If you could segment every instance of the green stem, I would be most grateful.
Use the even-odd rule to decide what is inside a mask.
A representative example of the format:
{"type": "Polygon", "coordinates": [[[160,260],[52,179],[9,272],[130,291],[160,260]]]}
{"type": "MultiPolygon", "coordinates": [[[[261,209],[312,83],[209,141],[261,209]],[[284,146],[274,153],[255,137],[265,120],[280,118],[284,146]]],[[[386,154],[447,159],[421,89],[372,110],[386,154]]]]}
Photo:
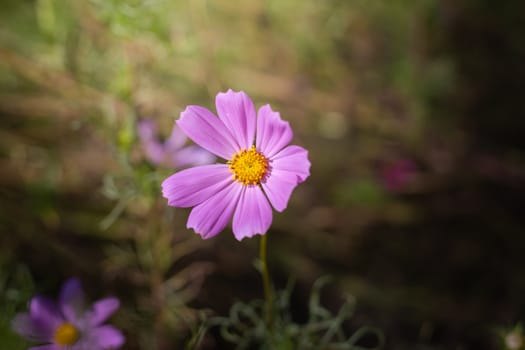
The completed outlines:
{"type": "Polygon", "coordinates": [[[268,269],[267,260],[267,233],[261,236],[259,256],[260,254],[261,270],[264,290],[265,300],[265,321],[268,328],[271,328],[272,322],[273,296],[272,288],[268,269]]]}

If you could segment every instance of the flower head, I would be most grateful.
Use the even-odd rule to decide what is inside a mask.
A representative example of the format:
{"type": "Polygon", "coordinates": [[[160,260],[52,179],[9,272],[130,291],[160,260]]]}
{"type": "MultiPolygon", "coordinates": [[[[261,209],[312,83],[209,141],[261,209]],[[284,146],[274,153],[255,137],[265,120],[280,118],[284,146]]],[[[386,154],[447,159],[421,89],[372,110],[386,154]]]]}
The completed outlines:
{"type": "Polygon", "coordinates": [[[233,233],[238,240],[258,234],[265,234],[272,223],[272,211],[270,203],[279,213],[286,208],[293,189],[310,175],[310,164],[307,151],[301,147],[289,144],[293,136],[289,123],[282,120],[279,113],[272,110],[269,105],[261,106],[256,114],[253,102],[246,93],[229,90],[225,93],[219,93],[216,98],[218,117],[204,107],[196,106],[188,106],[181,114],[180,118],[176,123],[180,129],[201,147],[226,160],[226,163],[201,166],[180,171],[169,177],[162,184],[163,196],[168,199],[168,204],[177,207],[193,207],[186,226],[193,229],[205,239],[217,235],[233,217],[233,233]]]}
{"type": "Polygon", "coordinates": [[[417,166],[415,162],[409,159],[399,159],[390,163],[383,167],[381,174],[381,179],[384,186],[388,191],[392,192],[396,192],[403,191],[417,176],[418,171],[417,166]]]}
{"type": "Polygon", "coordinates": [[[47,344],[31,348],[31,350],[95,350],[116,349],[122,346],[124,342],[124,337],[120,331],[111,326],[102,324],[119,308],[119,300],[115,298],[105,298],[94,303],[90,309],[84,310],[84,295],[79,279],[70,279],[63,284],[58,302],[43,296],[36,296],[31,299],[28,313],[20,313],[13,318],[12,325],[14,331],[29,340],[47,344]]]}
{"type": "Polygon", "coordinates": [[[152,120],[148,119],[144,119],[138,122],[137,133],[147,159],[153,164],[157,166],[163,165],[170,167],[183,167],[191,165],[200,165],[213,163],[216,158],[209,152],[197,146],[183,146],[187,140],[186,136],[175,124],[170,135],[165,141],[160,141],[157,135],[157,124],[152,120]]]}

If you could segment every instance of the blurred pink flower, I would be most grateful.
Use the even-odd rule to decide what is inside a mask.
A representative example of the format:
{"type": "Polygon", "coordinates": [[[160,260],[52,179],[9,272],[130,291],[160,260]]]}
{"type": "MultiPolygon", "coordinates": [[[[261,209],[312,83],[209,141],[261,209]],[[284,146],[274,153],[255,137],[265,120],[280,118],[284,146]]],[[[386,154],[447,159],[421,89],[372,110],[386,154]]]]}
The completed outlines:
{"type": "Polygon", "coordinates": [[[168,199],[168,205],[178,207],[193,207],[188,220],[187,227],[192,228],[205,239],[216,235],[223,230],[233,216],[233,233],[238,240],[258,234],[265,234],[272,223],[272,211],[270,203],[279,213],[286,208],[292,192],[297,185],[305,180],[310,174],[310,163],[307,152],[304,148],[294,145],[289,146],[293,133],[289,123],[282,120],[279,113],[272,111],[269,105],[262,106],[256,114],[254,104],[246,93],[229,90],[216,96],[216,106],[219,118],[206,108],[198,106],[189,106],[182,112],[177,124],[194,142],[218,156],[227,160],[227,164],[219,164],[200,166],[178,172],[166,179],[162,184],[163,196],[168,199]]]}
{"type": "Polygon", "coordinates": [[[415,178],[417,174],[418,170],[416,163],[409,159],[398,159],[393,162],[389,163],[382,168],[381,173],[381,180],[385,189],[391,192],[396,192],[404,190],[415,178]]]}
{"type": "Polygon", "coordinates": [[[164,166],[172,168],[176,168],[189,166],[209,164],[214,162],[216,158],[214,155],[198,146],[193,145],[184,147],[188,138],[175,124],[170,135],[164,142],[160,141],[157,134],[157,125],[153,120],[145,119],[138,122],[137,131],[139,138],[147,159],[153,164],[157,166],[164,166]]]}
{"type": "Polygon", "coordinates": [[[84,309],[84,295],[79,279],[69,279],[62,287],[58,301],[41,296],[36,296],[31,299],[29,312],[17,314],[11,323],[15,332],[32,341],[44,343],[47,345],[32,347],[31,350],[97,350],[116,349],[121,347],[125,340],[123,334],[115,327],[103,324],[119,307],[120,303],[118,299],[112,297],[99,300],[88,309],[84,309]]]}

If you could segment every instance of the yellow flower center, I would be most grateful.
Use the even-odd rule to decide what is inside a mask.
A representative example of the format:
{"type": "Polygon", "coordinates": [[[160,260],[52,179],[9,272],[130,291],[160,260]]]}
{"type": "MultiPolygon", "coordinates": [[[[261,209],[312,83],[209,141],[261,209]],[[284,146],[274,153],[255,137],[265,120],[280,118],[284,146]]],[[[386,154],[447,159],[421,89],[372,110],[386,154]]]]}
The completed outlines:
{"type": "Polygon", "coordinates": [[[65,322],[58,327],[55,331],[54,336],[54,340],[55,344],[63,346],[69,345],[73,345],[77,341],[79,337],[79,333],[77,329],[71,324],[67,322],[65,322]]]}
{"type": "Polygon", "coordinates": [[[244,149],[234,155],[230,161],[228,161],[230,171],[233,173],[233,178],[244,185],[252,185],[259,184],[263,179],[267,173],[268,167],[268,161],[265,156],[258,152],[254,145],[248,150],[244,149]]]}

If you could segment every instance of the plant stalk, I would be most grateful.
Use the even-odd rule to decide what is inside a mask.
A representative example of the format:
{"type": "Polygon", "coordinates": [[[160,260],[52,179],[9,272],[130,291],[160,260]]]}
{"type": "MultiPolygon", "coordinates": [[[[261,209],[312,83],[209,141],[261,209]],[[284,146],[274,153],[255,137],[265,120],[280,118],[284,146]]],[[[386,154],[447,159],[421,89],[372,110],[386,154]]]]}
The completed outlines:
{"type": "Polygon", "coordinates": [[[267,263],[267,233],[261,236],[259,256],[260,254],[261,270],[264,290],[265,302],[265,312],[264,316],[267,327],[270,329],[272,325],[273,319],[272,310],[273,312],[273,291],[272,287],[267,263]]]}

